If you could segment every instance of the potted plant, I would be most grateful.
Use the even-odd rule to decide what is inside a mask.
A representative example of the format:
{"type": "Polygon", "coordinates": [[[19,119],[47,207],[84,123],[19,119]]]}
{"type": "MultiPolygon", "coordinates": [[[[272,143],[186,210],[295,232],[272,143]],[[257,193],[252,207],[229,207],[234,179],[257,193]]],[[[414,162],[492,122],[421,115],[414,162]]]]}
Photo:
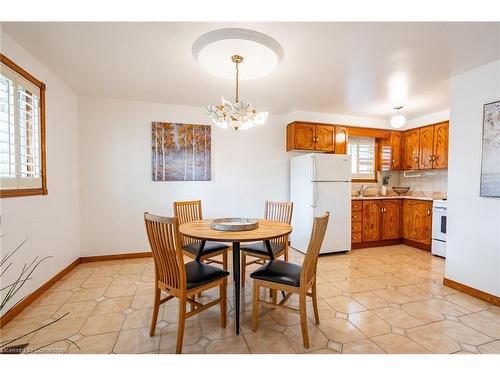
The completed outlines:
{"type": "Polygon", "coordinates": [[[389,185],[389,181],[391,176],[390,174],[387,174],[382,177],[382,184],[381,193],[384,197],[387,193],[387,186],[389,185]]]}

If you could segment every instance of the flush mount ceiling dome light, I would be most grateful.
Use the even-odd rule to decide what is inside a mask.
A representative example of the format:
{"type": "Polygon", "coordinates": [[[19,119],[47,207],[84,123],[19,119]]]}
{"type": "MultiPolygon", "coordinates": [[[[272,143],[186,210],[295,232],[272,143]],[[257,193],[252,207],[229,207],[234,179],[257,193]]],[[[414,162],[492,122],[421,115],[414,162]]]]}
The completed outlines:
{"type": "Polygon", "coordinates": [[[404,126],[406,122],[406,120],[405,116],[402,115],[398,112],[403,108],[402,106],[394,107],[394,108],[397,112],[396,115],[392,116],[390,123],[393,128],[400,128],[404,126]]]}
{"type": "Polygon", "coordinates": [[[284,54],[282,46],[273,38],[260,32],[248,29],[238,28],[225,28],[211,31],[200,36],[194,43],[192,47],[192,54],[202,66],[206,70],[212,74],[221,78],[230,79],[234,79],[234,65],[230,58],[234,55],[244,56],[245,60],[245,67],[240,74],[240,80],[254,79],[265,76],[271,73],[283,58],[284,54]]]}

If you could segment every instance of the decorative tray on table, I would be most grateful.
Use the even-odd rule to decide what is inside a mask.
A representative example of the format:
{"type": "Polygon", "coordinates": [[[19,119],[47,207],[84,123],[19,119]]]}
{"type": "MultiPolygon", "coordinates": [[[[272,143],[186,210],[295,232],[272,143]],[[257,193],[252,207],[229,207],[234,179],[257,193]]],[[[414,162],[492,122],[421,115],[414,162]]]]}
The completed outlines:
{"type": "Polygon", "coordinates": [[[256,229],[258,226],[258,222],[256,219],[240,218],[220,218],[222,219],[217,219],[212,222],[211,228],[215,230],[226,231],[244,231],[256,229]]]}

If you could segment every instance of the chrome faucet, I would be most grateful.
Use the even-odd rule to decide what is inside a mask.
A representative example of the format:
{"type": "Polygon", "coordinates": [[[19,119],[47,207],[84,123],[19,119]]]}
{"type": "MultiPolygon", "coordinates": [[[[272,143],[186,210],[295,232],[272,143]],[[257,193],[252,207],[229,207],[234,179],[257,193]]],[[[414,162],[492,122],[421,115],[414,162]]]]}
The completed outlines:
{"type": "Polygon", "coordinates": [[[362,197],[363,197],[365,192],[366,192],[366,190],[372,187],[373,187],[375,186],[371,185],[364,187],[364,185],[361,185],[361,186],[359,190],[359,196],[362,197]]]}

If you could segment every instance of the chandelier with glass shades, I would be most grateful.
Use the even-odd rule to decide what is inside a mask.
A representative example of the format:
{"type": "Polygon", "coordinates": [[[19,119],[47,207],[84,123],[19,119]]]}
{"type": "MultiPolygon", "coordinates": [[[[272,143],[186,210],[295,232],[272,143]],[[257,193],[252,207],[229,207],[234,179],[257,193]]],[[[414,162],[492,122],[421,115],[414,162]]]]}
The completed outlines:
{"type": "Polygon", "coordinates": [[[217,105],[209,105],[207,108],[209,116],[214,124],[222,128],[232,128],[236,130],[243,129],[248,129],[257,125],[263,124],[266,120],[268,116],[268,112],[257,112],[253,107],[251,102],[240,100],[239,95],[239,66],[243,61],[243,57],[239,55],[234,55],[230,58],[235,65],[236,74],[235,97],[234,102],[229,102],[222,97],[221,104],[217,105]]]}

